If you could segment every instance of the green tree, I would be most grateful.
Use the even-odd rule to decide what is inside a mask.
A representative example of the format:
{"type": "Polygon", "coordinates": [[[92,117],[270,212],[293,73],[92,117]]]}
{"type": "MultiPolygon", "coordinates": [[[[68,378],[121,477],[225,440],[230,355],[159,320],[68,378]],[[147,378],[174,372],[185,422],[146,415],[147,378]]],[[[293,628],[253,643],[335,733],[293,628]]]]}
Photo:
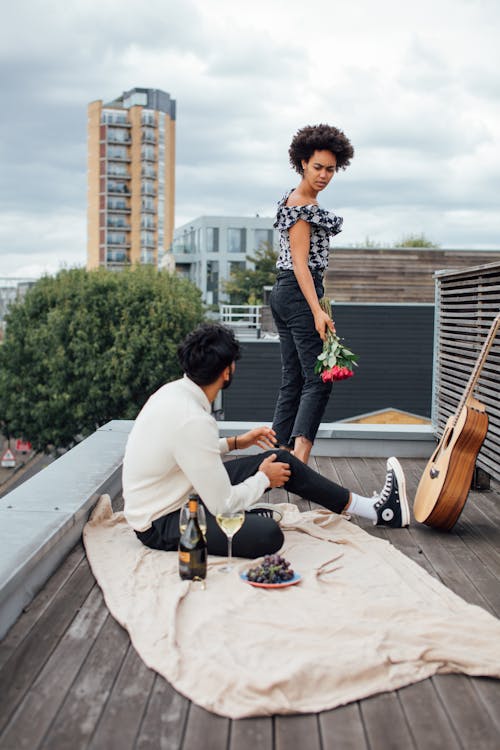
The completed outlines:
{"type": "Polygon", "coordinates": [[[403,236],[400,241],[394,244],[394,248],[439,248],[441,245],[434,243],[430,240],[422,233],[420,234],[410,234],[403,236]]]}
{"type": "Polygon", "coordinates": [[[276,272],[276,265],[277,255],[269,242],[262,242],[254,256],[248,255],[246,259],[254,265],[254,269],[238,269],[234,271],[228,281],[223,282],[224,291],[230,296],[230,303],[235,305],[252,304],[261,304],[263,297],[263,287],[274,283],[276,272]]]}
{"type": "Polygon", "coordinates": [[[55,277],[44,277],[29,290],[24,299],[10,308],[4,342],[0,347],[0,419],[5,433],[29,439],[35,449],[66,448],[111,419],[133,419],[151,393],[162,384],[179,376],[180,371],[176,356],[177,343],[202,320],[203,314],[200,292],[188,281],[150,267],[137,267],[115,274],[104,269],[88,272],[83,269],[63,270],[55,277]]]}
{"type": "Polygon", "coordinates": [[[373,240],[367,235],[364,241],[359,243],[354,244],[353,247],[359,248],[374,249],[382,248],[383,246],[382,244],[373,240]]]}

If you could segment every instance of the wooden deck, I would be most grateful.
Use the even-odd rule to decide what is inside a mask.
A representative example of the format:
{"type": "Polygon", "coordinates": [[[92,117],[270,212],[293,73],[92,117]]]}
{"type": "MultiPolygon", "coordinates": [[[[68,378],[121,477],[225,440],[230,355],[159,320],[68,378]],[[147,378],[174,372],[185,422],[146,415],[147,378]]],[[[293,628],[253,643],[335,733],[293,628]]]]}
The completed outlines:
{"type": "MultiPolygon", "coordinates": [[[[206,712],[176,692],[165,680],[144,666],[131,645],[127,634],[110,616],[87,563],[82,546],[77,546],[0,643],[0,749],[5,750],[55,750],[89,748],[101,750],[147,750],[389,750],[393,748],[496,750],[500,747],[500,680],[451,675],[436,676],[392,693],[386,693],[319,714],[280,716],[232,721],[206,712]]],[[[395,532],[362,524],[371,533],[384,537],[465,599],[500,617],[500,487],[497,483],[490,492],[472,492],[461,518],[452,534],[442,534],[419,524],[395,532]]],[[[319,459],[314,460],[322,473],[357,491],[367,493],[379,487],[386,469],[381,459],[319,459]]],[[[411,498],[425,462],[420,460],[403,460],[411,498]]],[[[286,499],[283,491],[273,490],[270,499],[276,502],[286,499]]],[[[306,502],[290,496],[303,510],[311,507],[306,502]]]]}

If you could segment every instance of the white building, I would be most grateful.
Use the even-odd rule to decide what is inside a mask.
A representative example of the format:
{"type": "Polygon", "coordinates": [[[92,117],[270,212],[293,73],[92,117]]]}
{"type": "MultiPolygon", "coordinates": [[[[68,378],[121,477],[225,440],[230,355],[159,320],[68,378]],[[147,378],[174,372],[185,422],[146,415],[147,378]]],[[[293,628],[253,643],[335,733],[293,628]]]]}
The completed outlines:
{"type": "Polygon", "coordinates": [[[177,270],[195,283],[202,292],[203,301],[208,305],[226,301],[228,297],[224,294],[222,282],[229,279],[232,272],[239,268],[252,268],[252,263],[248,261],[247,256],[253,256],[263,243],[271,243],[273,247],[277,248],[277,236],[273,228],[274,217],[201,216],[174,230],[173,253],[177,270]]]}

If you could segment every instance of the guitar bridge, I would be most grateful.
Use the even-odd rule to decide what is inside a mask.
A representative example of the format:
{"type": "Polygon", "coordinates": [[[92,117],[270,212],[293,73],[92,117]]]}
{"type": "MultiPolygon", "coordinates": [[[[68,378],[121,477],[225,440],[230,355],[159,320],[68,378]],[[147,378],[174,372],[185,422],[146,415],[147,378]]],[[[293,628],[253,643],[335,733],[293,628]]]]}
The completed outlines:
{"type": "Polygon", "coordinates": [[[437,478],[439,475],[439,470],[433,467],[430,470],[430,477],[433,479],[437,478]]]}

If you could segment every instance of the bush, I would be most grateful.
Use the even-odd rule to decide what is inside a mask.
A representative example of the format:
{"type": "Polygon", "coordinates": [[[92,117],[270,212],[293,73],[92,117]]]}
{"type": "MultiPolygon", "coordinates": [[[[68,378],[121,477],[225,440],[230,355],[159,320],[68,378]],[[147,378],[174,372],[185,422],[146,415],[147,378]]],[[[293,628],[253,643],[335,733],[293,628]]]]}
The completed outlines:
{"type": "Polygon", "coordinates": [[[175,351],[179,341],[203,319],[200,292],[188,281],[153,268],[140,266],[117,273],[101,269],[89,272],[83,269],[63,270],[55,277],[44,277],[29,290],[24,299],[10,308],[4,342],[0,347],[0,419],[7,434],[21,436],[30,441],[35,449],[67,448],[111,419],[133,419],[150,395],[162,384],[181,375],[175,351]]]}

